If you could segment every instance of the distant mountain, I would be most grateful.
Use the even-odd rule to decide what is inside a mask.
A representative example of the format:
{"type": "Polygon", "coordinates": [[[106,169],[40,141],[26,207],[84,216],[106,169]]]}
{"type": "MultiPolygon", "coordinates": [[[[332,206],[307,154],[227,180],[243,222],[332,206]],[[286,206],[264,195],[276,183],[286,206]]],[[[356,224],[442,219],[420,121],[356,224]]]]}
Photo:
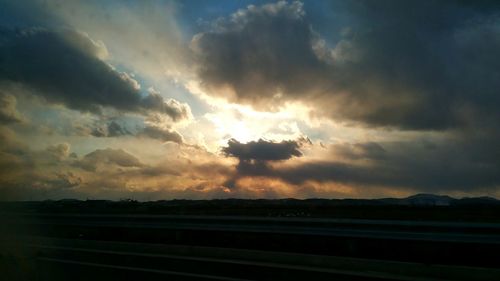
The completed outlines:
{"type": "Polygon", "coordinates": [[[215,216],[241,216],[323,218],[354,219],[411,220],[476,221],[500,223],[500,200],[489,197],[482,197],[455,199],[449,196],[429,194],[418,194],[404,198],[358,199],[326,199],[322,198],[300,199],[225,199],[203,200],[164,200],[140,202],[132,200],[113,201],[109,200],[75,200],[71,199],[39,201],[15,202],[0,202],[0,215],[4,213],[77,214],[112,214],[135,215],[176,215],[215,216]]]}
{"type": "Polygon", "coordinates": [[[429,194],[415,194],[417,195],[410,196],[406,198],[392,198],[374,199],[381,202],[382,202],[386,205],[396,205],[419,206],[447,206],[451,205],[451,202],[456,199],[448,196],[429,194]]]}
{"type": "Polygon", "coordinates": [[[439,195],[422,193],[403,198],[358,199],[345,198],[347,199],[329,199],[321,198],[299,199],[290,198],[276,199],[241,199],[233,198],[223,199],[201,200],[177,199],[167,200],[147,201],[141,202],[129,199],[123,199],[118,201],[108,200],[88,200],[68,199],[39,201],[11,202],[0,202],[0,205],[13,205],[26,206],[35,205],[45,207],[61,206],[65,208],[69,206],[92,206],[98,208],[111,208],[133,206],[168,208],[187,207],[213,207],[222,208],[238,206],[241,207],[264,208],[284,207],[288,208],[301,207],[307,207],[316,208],[340,206],[352,207],[359,206],[454,206],[485,205],[489,206],[494,205],[500,205],[500,200],[490,197],[466,197],[458,199],[445,195],[439,195]]]}
{"type": "Polygon", "coordinates": [[[417,194],[403,199],[408,205],[425,206],[449,206],[455,199],[449,196],[444,195],[424,194],[417,194]]]}
{"type": "Polygon", "coordinates": [[[453,205],[500,205],[500,200],[490,197],[484,196],[482,197],[472,197],[474,198],[467,197],[453,201],[453,205]]]}
{"type": "Polygon", "coordinates": [[[480,197],[456,199],[452,197],[446,195],[442,195],[428,194],[422,193],[424,194],[418,194],[404,198],[394,198],[374,199],[377,201],[382,202],[386,205],[395,205],[418,206],[440,206],[473,205],[494,205],[499,204],[500,206],[500,201],[494,198],[490,197],[480,197]]]}

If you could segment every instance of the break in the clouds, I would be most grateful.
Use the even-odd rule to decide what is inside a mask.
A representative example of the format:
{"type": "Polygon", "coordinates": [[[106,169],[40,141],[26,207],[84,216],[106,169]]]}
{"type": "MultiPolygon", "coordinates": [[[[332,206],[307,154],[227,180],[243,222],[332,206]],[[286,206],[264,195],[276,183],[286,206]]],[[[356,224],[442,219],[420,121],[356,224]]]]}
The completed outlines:
{"type": "Polygon", "coordinates": [[[369,197],[404,196],[419,192],[448,194],[456,196],[500,196],[500,110],[500,4],[495,1],[269,1],[265,2],[191,1],[162,1],[154,2],[26,0],[13,2],[0,0],[0,179],[0,199],[18,200],[64,198],[135,198],[145,200],[172,198],[198,198],[369,197]]]}

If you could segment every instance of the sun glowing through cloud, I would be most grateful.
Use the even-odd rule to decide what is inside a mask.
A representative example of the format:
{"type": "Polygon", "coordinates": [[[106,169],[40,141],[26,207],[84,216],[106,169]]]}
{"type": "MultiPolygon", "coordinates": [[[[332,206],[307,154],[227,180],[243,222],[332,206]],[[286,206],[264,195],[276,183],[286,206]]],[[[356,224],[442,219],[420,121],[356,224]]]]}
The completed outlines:
{"type": "Polygon", "coordinates": [[[219,137],[219,144],[224,145],[228,139],[233,138],[243,142],[247,142],[261,138],[270,139],[278,141],[292,139],[296,139],[304,135],[298,125],[297,120],[300,120],[293,111],[287,111],[286,108],[278,112],[263,112],[255,111],[248,107],[231,104],[223,104],[217,111],[205,114],[204,117],[214,124],[217,133],[219,137]]]}
{"type": "Polygon", "coordinates": [[[500,8],[493,2],[465,5],[460,1],[436,1],[422,6],[419,2],[386,4],[367,1],[270,1],[248,5],[238,2],[216,1],[155,1],[151,2],[26,0],[22,1],[0,1],[0,134],[0,196],[12,200],[97,197],[114,199],[125,197],[142,198],[297,197],[366,197],[406,195],[417,192],[498,196],[500,192],[500,157],[497,152],[500,129],[498,62],[500,58],[500,8]],[[290,157],[262,157],[281,147],[297,149],[290,157]],[[223,152],[236,144],[246,158],[223,152]],[[425,25],[418,20],[426,17],[425,25]]]}

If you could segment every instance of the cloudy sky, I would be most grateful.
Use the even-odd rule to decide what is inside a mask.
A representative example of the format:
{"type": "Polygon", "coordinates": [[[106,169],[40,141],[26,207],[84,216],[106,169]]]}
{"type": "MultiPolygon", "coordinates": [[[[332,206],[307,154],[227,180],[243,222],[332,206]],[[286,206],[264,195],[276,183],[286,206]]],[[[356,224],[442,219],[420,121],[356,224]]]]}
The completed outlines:
{"type": "Polygon", "coordinates": [[[0,200],[32,200],[72,198],[157,200],[179,198],[197,199],[220,198],[354,198],[401,197],[423,192],[456,196],[500,196],[500,1],[279,1],[136,1],[0,0],[0,200]]]}

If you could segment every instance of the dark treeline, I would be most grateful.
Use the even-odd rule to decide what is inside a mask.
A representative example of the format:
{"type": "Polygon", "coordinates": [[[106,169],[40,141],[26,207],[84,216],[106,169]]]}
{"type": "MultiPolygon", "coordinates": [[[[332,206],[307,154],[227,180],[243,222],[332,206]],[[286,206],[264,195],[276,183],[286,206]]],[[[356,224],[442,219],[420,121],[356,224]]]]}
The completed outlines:
{"type": "Polygon", "coordinates": [[[0,202],[0,212],[39,213],[51,213],[66,214],[75,213],[98,214],[131,214],[154,215],[212,215],[235,216],[288,217],[344,218],[363,219],[386,219],[419,220],[476,221],[500,221],[500,200],[484,197],[455,199],[445,196],[425,195],[421,194],[401,199],[390,198],[380,199],[307,199],[303,200],[293,199],[225,199],[203,200],[164,200],[143,202],[127,199],[118,201],[102,200],[75,200],[71,199],[39,201],[13,202],[0,202]]]}

